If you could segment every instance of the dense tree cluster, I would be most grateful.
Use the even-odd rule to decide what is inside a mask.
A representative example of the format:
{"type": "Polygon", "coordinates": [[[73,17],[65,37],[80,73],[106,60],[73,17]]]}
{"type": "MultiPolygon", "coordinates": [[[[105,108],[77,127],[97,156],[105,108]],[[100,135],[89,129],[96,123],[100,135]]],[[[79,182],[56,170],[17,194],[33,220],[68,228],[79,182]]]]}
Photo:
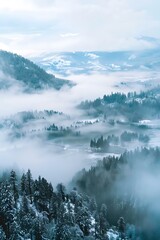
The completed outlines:
{"type": "Polygon", "coordinates": [[[149,141],[149,136],[142,134],[138,134],[134,132],[128,132],[126,131],[122,133],[120,137],[121,141],[124,142],[128,142],[132,141],[137,140],[141,142],[146,143],[149,141]]]}
{"type": "Polygon", "coordinates": [[[64,120],[68,120],[69,116],[64,114],[61,112],[59,112],[51,110],[45,110],[43,111],[25,111],[16,113],[16,114],[4,119],[0,121],[0,128],[10,130],[10,135],[9,133],[10,138],[21,138],[27,136],[33,135],[36,136],[41,134],[49,139],[52,139],[58,137],[63,137],[71,135],[74,136],[79,136],[81,132],[77,130],[77,126],[75,126],[71,125],[70,127],[66,127],[58,126],[54,123],[51,122],[59,120],[61,119],[64,120]],[[35,124],[36,120],[37,122],[36,128],[34,128],[35,124]],[[40,125],[39,123],[38,121],[40,121],[40,125]],[[30,129],[29,127],[30,124],[30,129]]]}
{"type": "Polygon", "coordinates": [[[111,145],[120,145],[126,142],[128,143],[129,142],[137,140],[144,143],[148,143],[149,139],[150,138],[146,135],[142,134],[138,134],[134,132],[129,132],[125,131],[119,136],[115,136],[114,134],[110,135],[106,138],[105,139],[102,135],[100,138],[96,139],[91,139],[90,143],[90,147],[92,148],[96,148],[107,151],[111,145]]]}
{"type": "MultiPolygon", "coordinates": [[[[54,191],[52,184],[47,182],[45,178],[40,177],[35,180],[32,177],[31,171],[29,170],[20,177],[13,169],[10,173],[2,175],[0,179],[0,240],[20,240],[24,239],[39,240],[62,240],[95,239],[99,240],[108,239],[107,231],[109,231],[108,212],[106,205],[104,204],[98,209],[95,199],[78,193],[75,187],[72,191],[68,192],[63,184],[58,184],[54,191]]],[[[117,223],[117,231],[119,226],[117,223]]]]}
{"type": "MultiPolygon", "coordinates": [[[[68,81],[64,80],[55,78],[55,76],[47,73],[47,72],[35,64],[31,61],[20,56],[16,54],[14,54],[4,51],[0,50],[0,70],[6,75],[11,77],[12,78],[17,80],[24,87],[25,91],[30,92],[34,90],[40,90],[48,88],[54,88],[59,90],[64,84],[72,85],[73,84],[68,81]]],[[[0,84],[0,88],[4,88],[4,84],[6,85],[5,80],[1,86],[0,84]]]]}
{"type": "MultiPolygon", "coordinates": [[[[108,219],[111,224],[115,225],[117,220],[120,216],[124,216],[127,222],[135,224],[139,232],[135,233],[142,239],[147,240],[160,239],[160,233],[159,228],[160,216],[158,208],[159,204],[159,197],[158,182],[160,178],[160,148],[152,149],[143,148],[142,150],[137,149],[134,151],[126,152],[119,157],[111,156],[104,158],[103,161],[99,161],[96,166],[92,166],[90,170],[82,170],[73,180],[79,190],[80,191],[96,198],[98,206],[105,202],[108,209],[108,219]],[[146,182],[148,182],[151,189],[149,189],[146,182]],[[157,191],[153,192],[153,189],[157,189],[157,191]],[[155,209],[152,207],[155,206],[155,209]]],[[[135,237],[130,239],[136,239],[135,237]]]]}
{"type": "Polygon", "coordinates": [[[47,138],[50,139],[52,139],[58,137],[72,136],[76,136],[76,137],[80,136],[80,131],[78,131],[77,132],[76,127],[65,127],[67,128],[60,126],[62,127],[58,127],[54,124],[50,125],[49,127],[45,128],[47,134],[47,138]]]}
{"type": "Polygon", "coordinates": [[[61,116],[65,118],[67,118],[68,117],[61,112],[59,112],[51,110],[44,110],[42,111],[27,111],[19,112],[14,115],[12,115],[9,117],[2,120],[1,119],[0,126],[2,128],[11,128],[18,129],[22,128],[25,124],[29,123],[35,120],[46,120],[52,117],[57,116],[61,116]]]}
{"type": "Polygon", "coordinates": [[[91,115],[95,117],[104,116],[106,120],[106,118],[114,117],[118,116],[122,116],[129,121],[133,122],[137,122],[143,119],[152,119],[159,118],[160,114],[160,98],[158,93],[160,87],[158,86],[157,88],[150,90],[146,92],[142,92],[139,94],[135,93],[137,92],[132,93],[132,92],[127,94],[127,95],[120,93],[113,93],[110,95],[104,95],[103,98],[99,98],[93,101],[88,101],[82,102],[79,106],[80,108],[86,110],[87,114],[91,115]]]}
{"type": "Polygon", "coordinates": [[[104,139],[102,135],[101,137],[96,140],[96,139],[91,140],[93,139],[91,139],[90,143],[90,147],[93,148],[99,148],[105,150],[107,150],[109,147],[109,143],[108,139],[104,139]]]}

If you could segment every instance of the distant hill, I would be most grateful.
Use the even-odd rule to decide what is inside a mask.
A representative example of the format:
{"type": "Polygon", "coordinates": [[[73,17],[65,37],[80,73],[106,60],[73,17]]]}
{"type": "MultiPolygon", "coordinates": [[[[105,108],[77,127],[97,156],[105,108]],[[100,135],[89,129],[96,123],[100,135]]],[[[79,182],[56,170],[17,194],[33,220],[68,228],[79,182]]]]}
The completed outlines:
{"type": "Polygon", "coordinates": [[[49,74],[44,70],[35,64],[31,61],[19,55],[4,51],[0,51],[0,89],[8,88],[14,86],[16,83],[22,85],[25,91],[30,92],[37,90],[41,90],[45,89],[54,88],[58,90],[63,86],[65,85],[72,86],[72,82],[61,79],[56,78],[53,74],[49,74]]]}
{"type": "Polygon", "coordinates": [[[124,51],[106,52],[104,51],[100,52],[96,51],[90,52],[65,52],[44,54],[33,59],[38,65],[46,70],[51,72],[58,73],[64,76],[67,76],[75,74],[89,74],[93,72],[106,73],[110,72],[133,71],[159,71],[160,67],[160,47],[155,49],[146,50],[140,51],[124,51]]]}

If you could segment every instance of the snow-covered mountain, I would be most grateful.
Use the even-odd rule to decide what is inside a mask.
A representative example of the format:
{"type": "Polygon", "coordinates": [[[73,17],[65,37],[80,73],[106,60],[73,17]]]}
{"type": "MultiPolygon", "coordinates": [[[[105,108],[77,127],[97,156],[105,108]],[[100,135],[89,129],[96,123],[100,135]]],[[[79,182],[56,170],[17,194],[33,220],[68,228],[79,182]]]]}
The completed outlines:
{"type": "Polygon", "coordinates": [[[159,70],[160,66],[160,48],[153,49],[142,51],[136,51],[138,52],[133,51],[111,52],[69,52],[53,53],[43,54],[40,56],[31,59],[48,72],[60,74],[64,76],[68,76],[74,74],[89,74],[96,71],[102,73],[110,72],[125,71],[155,71],[159,70]]]}

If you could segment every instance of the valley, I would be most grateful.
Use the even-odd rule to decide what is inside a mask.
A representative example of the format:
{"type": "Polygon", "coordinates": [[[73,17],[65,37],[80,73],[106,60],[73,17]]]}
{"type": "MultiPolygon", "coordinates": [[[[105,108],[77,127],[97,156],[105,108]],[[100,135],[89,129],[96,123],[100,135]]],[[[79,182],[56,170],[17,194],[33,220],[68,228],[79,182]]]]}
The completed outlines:
{"type": "MultiPolygon", "coordinates": [[[[32,169],[33,178],[37,178],[41,175],[51,182],[54,187],[61,182],[66,185],[68,189],[77,188],[79,192],[95,198],[99,208],[104,202],[109,210],[110,214],[107,218],[111,226],[107,230],[111,240],[113,236],[117,237],[117,233],[111,225],[115,226],[118,218],[123,215],[128,224],[133,224],[136,229],[140,223],[136,220],[140,218],[143,223],[147,225],[142,216],[146,214],[141,209],[148,207],[150,212],[146,211],[149,215],[154,212],[151,208],[150,202],[152,191],[144,192],[142,190],[145,184],[145,180],[141,182],[140,186],[142,193],[137,190],[137,179],[143,175],[146,180],[148,175],[152,180],[149,184],[153,187],[156,181],[155,177],[160,178],[155,169],[155,164],[159,169],[158,163],[152,162],[153,158],[150,158],[150,154],[154,156],[156,162],[159,155],[160,115],[160,101],[159,72],[154,69],[154,73],[141,71],[135,73],[131,71],[116,73],[108,73],[105,78],[101,72],[89,74],[86,71],[85,74],[75,75],[75,83],[73,80],[73,75],[65,77],[65,70],[61,69],[64,73],[59,72],[60,78],[66,78],[63,83],[69,83],[71,78],[71,84],[64,86],[60,89],[56,87],[51,88],[42,84],[41,89],[37,88],[33,82],[23,82],[23,75],[20,81],[33,90],[26,90],[25,85],[21,86],[14,80],[14,86],[10,85],[10,88],[1,88],[0,95],[3,100],[0,109],[0,159],[4,159],[1,163],[2,175],[4,174],[5,169],[13,169],[20,173],[26,172],[28,169],[32,169]],[[93,83],[98,75],[98,81],[93,88],[88,86],[92,83],[93,77],[93,83]],[[123,195],[117,189],[124,185],[125,191],[123,195]],[[140,164],[137,162],[137,158],[142,159],[140,164]],[[147,195],[146,201],[142,201],[142,198],[147,195]],[[144,163],[145,154],[148,162],[144,163]],[[96,189],[101,189],[97,196],[96,189]],[[138,81],[137,76],[144,80],[138,81]],[[105,192],[106,188],[108,193],[107,198],[105,192]],[[91,189],[94,184],[95,191],[91,189]],[[139,168],[143,169],[140,174],[139,168]],[[139,210],[139,215],[135,212],[139,210]],[[111,191],[115,188],[116,192],[111,191]],[[154,170],[152,173],[150,169],[154,170]],[[127,208],[128,212],[124,209],[127,208]]],[[[143,239],[147,237],[145,229],[141,226],[141,233],[135,233],[143,239]]],[[[39,76],[43,70],[29,62],[37,71],[36,75],[39,76]]],[[[158,190],[155,191],[153,200],[157,205],[158,190]]],[[[20,57],[16,56],[16,61],[24,62],[27,61],[20,57]]],[[[157,228],[153,231],[159,234],[157,228]]],[[[128,225],[129,232],[132,225],[128,225]]],[[[22,63],[21,68],[25,67],[22,63]]]]}
{"type": "Polygon", "coordinates": [[[20,0],[4,1],[0,0],[0,240],[160,240],[160,60],[160,0],[140,0],[20,0]]]}

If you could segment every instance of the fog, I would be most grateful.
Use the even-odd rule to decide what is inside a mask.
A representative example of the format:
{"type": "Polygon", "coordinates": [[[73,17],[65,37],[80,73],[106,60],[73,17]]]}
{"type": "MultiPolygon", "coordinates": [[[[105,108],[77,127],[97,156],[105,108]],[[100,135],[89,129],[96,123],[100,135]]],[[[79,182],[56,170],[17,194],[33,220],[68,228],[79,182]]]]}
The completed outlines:
{"type": "Polygon", "coordinates": [[[130,73],[116,73],[103,75],[103,74],[94,73],[91,75],[78,75],[70,76],[66,79],[72,80],[77,85],[71,88],[64,86],[60,91],[52,90],[48,90],[37,93],[27,94],[22,91],[22,86],[15,81],[13,86],[8,90],[1,90],[0,93],[1,104],[0,109],[0,116],[9,115],[21,111],[34,110],[38,110],[51,109],[66,113],[70,115],[78,113],[75,108],[81,101],[88,100],[92,100],[101,97],[105,94],[109,94],[112,92],[122,92],[126,93],[130,91],[138,91],[144,89],[144,81],[146,84],[145,88],[150,87],[151,79],[153,86],[158,80],[159,75],[153,78],[153,74],[142,72],[132,72],[130,73]]]}
{"type": "Polygon", "coordinates": [[[139,158],[135,156],[134,162],[132,162],[132,168],[127,167],[123,169],[124,173],[123,172],[124,179],[122,180],[117,181],[116,186],[113,185],[114,190],[116,189],[117,193],[118,191],[120,195],[125,195],[126,192],[129,192],[135,199],[135,201],[139,202],[140,205],[148,206],[148,208],[156,213],[156,211],[160,211],[160,207],[157,208],[159,200],[160,194],[159,188],[160,176],[159,171],[156,164],[153,164],[154,160],[150,157],[148,162],[148,158],[145,162],[145,156],[139,158]]]}
{"type": "MultiPolygon", "coordinates": [[[[82,148],[67,146],[66,148],[66,143],[56,143],[53,141],[48,142],[41,136],[41,138],[33,137],[35,138],[29,137],[17,140],[9,137],[10,129],[1,130],[0,137],[0,165],[2,169],[9,168],[17,168],[21,171],[26,170],[30,168],[35,178],[40,174],[45,177],[55,185],[59,182],[63,182],[66,183],[71,180],[75,173],[84,167],[90,167],[93,161],[89,159],[86,152],[82,148]]],[[[26,111],[42,111],[46,109],[63,112],[71,116],[71,120],[62,116],[54,117],[47,122],[56,124],[60,126],[68,126],[75,121],[82,117],[81,112],[74,107],[82,101],[80,100],[92,99],[110,91],[112,83],[109,88],[104,89],[104,84],[107,85],[105,76],[98,76],[81,76],[81,81],[77,78],[73,77],[78,84],[72,88],[64,87],[61,91],[51,90],[47,90],[37,93],[28,94],[23,92],[21,86],[20,86],[14,82],[14,86],[7,90],[4,89],[0,91],[1,104],[0,107],[0,118],[3,119],[13,117],[17,112],[26,111]],[[91,83],[93,85],[88,93],[88,87],[91,83]],[[97,77],[100,83],[96,84],[96,82],[97,77]],[[91,82],[92,77],[93,77],[93,82],[91,82]]],[[[28,124],[28,129],[41,128],[40,121],[37,120],[28,124]]],[[[6,76],[5,80],[9,79],[6,76]]]]}
{"type": "Polygon", "coordinates": [[[27,171],[27,169],[31,169],[32,173],[34,177],[38,177],[40,175],[46,178],[47,180],[52,182],[54,186],[59,182],[68,183],[69,179],[71,179],[75,172],[87,165],[85,161],[87,155],[81,151],[75,150],[66,151],[65,149],[60,146],[58,147],[52,143],[43,145],[45,143],[38,139],[24,139],[20,141],[11,142],[7,141],[1,137],[0,160],[1,158],[1,169],[5,170],[6,168],[13,169],[19,169],[19,171],[27,171]]]}
{"type": "Polygon", "coordinates": [[[122,194],[124,197],[124,202],[126,198],[131,206],[132,205],[138,210],[139,214],[139,220],[137,217],[135,220],[138,226],[142,228],[145,233],[144,239],[159,239],[160,233],[159,228],[160,212],[159,197],[160,199],[159,181],[160,183],[159,162],[157,165],[150,156],[150,161],[148,161],[146,156],[140,157],[136,157],[135,155],[134,163],[132,163],[134,167],[131,169],[126,168],[124,172],[123,176],[125,176],[123,180],[119,179],[113,187],[114,191],[121,196],[122,194]],[[126,193],[129,193],[128,200],[126,193]]]}
{"type": "MultiPolygon", "coordinates": [[[[136,73],[116,73],[104,75],[96,73],[89,75],[71,76],[68,78],[77,84],[71,88],[65,86],[60,91],[52,90],[46,90],[36,93],[29,94],[22,91],[22,86],[16,85],[16,80],[14,83],[14,87],[7,90],[4,89],[0,91],[0,97],[1,101],[0,108],[0,119],[4,119],[22,111],[43,111],[44,109],[62,112],[70,116],[70,120],[61,118],[54,121],[54,118],[51,122],[56,124],[59,126],[68,126],[76,121],[86,119],[82,112],[75,107],[83,100],[92,100],[105,94],[109,94],[112,92],[126,92],[130,91],[132,85],[132,91],[136,90],[140,91],[144,86],[143,82],[151,78],[151,75],[144,73],[136,73]],[[138,75],[141,81],[137,82],[138,75]]],[[[95,159],[100,159],[100,156],[89,155],[87,148],[89,145],[89,138],[83,142],[76,144],[75,140],[60,139],[59,142],[53,141],[47,141],[40,135],[36,137],[27,137],[19,140],[10,138],[8,134],[8,130],[1,130],[0,139],[0,167],[3,168],[7,167],[18,168],[23,171],[30,168],[34,176],[42,175],[55,184],[59,182],[69,182],[76,172],[82,169],[82,168],[91,166],[95,161],[95,159]]],[[[104,125],[97,125],[95,128],[91,127],[89,128],[85,127],[82,132],[87,135],[89,132],[98,133],[100,129],[103,133],[104,125]]],[[[39,122],[34,121],[34,125],[39,124],[39,122]]],[[[32,129],[32,124],[28,126],[32,129]]]]}
{"type": "Polygon", "coordinates": [[[128,224],[135,224],[137,229],[137,234],[142,234],[142,238],[132,238],[135,239],[143,239],[147,240],[156,239],[154,240],[160,239],[160,231],[159,227],[160,215],[160,207],[159,203],[160,193],[159,185],[160,179],[159,166],[160,168],[159,158],[160,154],[159,149],[155,150],[152,149],[148,150],[145,149],[141,151],[137,150],[129,154],[127,152],[127,162],[125,155],[118,159],[115,165],[115,158],[110,158],[105,160],[105,165],[102,161],[98,162],[97,166],[86,172],[83,171],[79,174],[74,179],[78,186],[80,191],[82,191],[91,196],[95,196],[99,205],[105,203],[108,209],[108,219],[111,224],[116,225],[118,217],[123,216],[125,220],[128,224]]]}
{"type": "MultiPolygon", "coordinates": [[[[123,131],[133,131],[130,126],[115,124],[113,127],[109,122],[96,118],[92,118],[76,107],[82,101],[95,99],[114,92],[121,92],[126,93],[136,91],[147,90],[158,85],[159,74],[153,74],[145,72],[126,72],[122,73],[110,73],[105,75],[96,73],[89,75],[72,75],[67,78],[77,84],[71,88],[65,86],[59,91],[52,89],[29,93],[26,93],[21,85],[14,79],[9,79],[10,84],[9,89],[0,89],[0,96],[1,101],[0,108],[0,166],[1,172],[13,169],[21,173],[30,169],[34,178],[36,178],[40,175],[44,177],[53,184],[54,188],[61,182],[70,187],[72,187],[71,181],[78,172],[84,168],[87,170],[96,165],[98,161],[109,155],[120,156],[119,151],[131,150],[146,145],[136,140],[117,146],[117,150],[111,145],[112,152],[95,151],[90,149],[90,139],[98,138],[102,135],[106,138],[110,135],[120,136],[123,131]],[[73,126],[73,129],[80,132],[80,136],[70,135],[48,138],[45,129],[54,123],[56,126],[65,128],[73,126]],[[63,114],[53,114],[53,116],[42,116],[24,122],[20,112],[29,111],[40,113],[38,111],[51,110],[65,113],[63,114]],[[14,136],[14,123],[18,122],[20,126],[20,131],[25,132],[24,136],[18,138],[14,136]],[[91,122],[92,124],[85,124],[85,122],[91,122]]],[[[151,232],[155,228],[158,233],[156,220],[159,220],[160,212],[159,202],[160,194],[159,188],[160,176],[158,169],[153,163],[147,162],[137,156],[134,162],[134,167],[131,168],[122,166],[118,169],[120,173],[116,179],[112,184],[111,189],[106,192],[104,189],[97,196],[105,199],[106,194],[116,201],[117,196],[122,200],[119,204],[125,204],[126,199],[130,204],[127,210],[132,213],[138,209],[143,210],[146,206],[149,220],[142,218],[141,223],[138,223],[139,219],[135,220],[147,233],[152,220],[151,232]]],[[[149,122],[151,128],[145,130],[145,134],[151,137],[151,140],[147,146],[155,146],[159,145],[159,120],[149,122]]],[[[102,187],[106,178],[101,172],[100,183],[102,187]]],[[[114,120],[124,120],[124,116],[117,115],[114,120]]],[[[7,82],[8,76],[2,76],[7,82]]],[[[112,208],[109,213],[112,214],[112,208]]]]}

